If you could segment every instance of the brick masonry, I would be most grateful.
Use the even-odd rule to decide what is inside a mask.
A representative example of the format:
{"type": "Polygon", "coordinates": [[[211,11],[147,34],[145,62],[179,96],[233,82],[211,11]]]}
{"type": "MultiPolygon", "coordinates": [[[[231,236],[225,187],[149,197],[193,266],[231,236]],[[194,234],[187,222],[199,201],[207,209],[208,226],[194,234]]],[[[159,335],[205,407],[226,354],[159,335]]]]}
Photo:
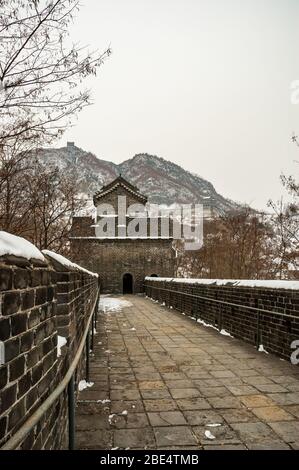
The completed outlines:
{"type": "MultiPolygon", "coordinates": [[[[98,278],[78,269],[65,267],[47,255],[45,262],[30,260],[9,256],[0,257],[0,340],[4,349],[4,362],[0,367],[0,445],[4,444],[48,397],[63,377],[78,347],[98,291],[98,278]],[[59,358],[57,352],[57,341],[58,335],[66,337],[67,343],[59,358]]],[[[64,392],[20,445],[21,449],[56,449],[65,448],[67,437],[67,396],[64,392]]],[[[78,372],[77,381],[81,378],[78,372]]]]}
{"type": "Polygon", "coordinates": [[[114,241],[112,240],[100,241],[92,239],[86,239],[82,244],[82,240],[72,240],[72,259],[90,270],[98,273],[101,281],[101,289],[103,293],[121,293],[123,288],[122,284],[124,274],[129,273],[133,276],[133,293],[139,293],[143,291],[143,282],[145,277],[153,275],[162,276],[168,276],[174,273],[174,266],[175,262],[174,253],[168,240],[120,240],[114,241]]]}
{"type": "Polygon", "coordinates": [[[119,197],[126,197],[126,214],[125,230],[127,235],[129,225],[134,220],[130,215],[129,207],[133,204],[145,204],[147,197],[140,194],[139,190],[123,179],[119,177],[94,196],[94,202],[98,213],[96,222],[89,217],[74,217],[70,236],[71,254],[72,260],[84,267],[99,274],[102,293],[122,293],[124,274],[132,275],[132,293],[139,293],[143,291],[143,281],[145,277],[153,275],[162,276],[173,276],[175,272],[176,259],[172,236],[173,227],[170,221],[169,226],[169,232],[166,237],[161,237],[163,224],[161,217],[157,217],[154,222],[145,212],[143,217],[139,217],[140,224],[147,228],[146,238],[140,237],[136,239],[123,238],[124,222],[119,219],[118,205],[119,197]],[[96,234],[96,224],[103,220],[102,214],[99,210],[100,204],[109,204],[113,215],[109,220],[109,224],[114,226],[114,236],[100,239],[96,234]],[[151,236],[150,228],[151,224],[156,226],[155,236],[151,236]]]}
{"type": "Polygon", "coordinates": [[[214,326],[219,330],[224,329],[233,336],[255,345],[263,345],[265,350],[289,361],[292,352],[291,343],[299,338],[299,291],[275,288],[255,287],[247,287],[227,285],[222,286],[199,284],[184,282],[173,282],[169,280],[147,280],[145,284],[145,291],[146,295],[177,310],[197,319],[200,319],[214,326]],[[240,305],[240,307],[231,306],[215,302],[212,300],[223,301],[240,305]],[[258,308],[260,312],[259,325],[258,329],[258,311],[247,309],[246,306],[258,308]],[[188,294],[206,297],[206,299],[193,297],[188,294]],[[273,311],[273,313],[263,313],[263,310],[273,311]],[[285,317],[276,313],[286,314],[291,316],[285,317]]]}

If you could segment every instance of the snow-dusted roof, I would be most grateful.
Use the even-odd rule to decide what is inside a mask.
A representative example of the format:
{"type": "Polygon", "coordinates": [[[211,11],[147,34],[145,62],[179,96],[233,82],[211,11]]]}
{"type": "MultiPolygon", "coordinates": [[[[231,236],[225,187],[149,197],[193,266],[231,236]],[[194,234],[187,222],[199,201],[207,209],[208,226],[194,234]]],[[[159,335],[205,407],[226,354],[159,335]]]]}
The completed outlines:
{"type": "Polygon", "coordinates": [[[202,285],[230,286],[243,287],[261,287],[273,289],[282,289],[299,290],[299,281],[275,280],[246,280],[224,279],[210,279],[178,278],[147,277],[144,279],[157,282],[165,281],[166,282],[182,283],[202,285]]]}
{"type": "Polygon", "coordinates": [[[46,261],[41,251],[37,248],[31,243],[25,239],[21,237],[8,233],[4,231],[0,231],[0,256],[11,255],[29,260],[33,259],[38,260],[45,262],[46,261]]]}
{"type": "Polygon", "coordinates": [[[105,196],[113,191],[118,187],[122,187],[138,199],[144,201],[142,202],[147,202],[147,197],[141,193],[140,192],[138,188],[130,183],[121,176],[117,177],[117,178],[107,185],[102,187],[100,191],[97,192],[94,196],[93,201],[94,199],[94,204],[96,205],[97,200],[105,196]]]}

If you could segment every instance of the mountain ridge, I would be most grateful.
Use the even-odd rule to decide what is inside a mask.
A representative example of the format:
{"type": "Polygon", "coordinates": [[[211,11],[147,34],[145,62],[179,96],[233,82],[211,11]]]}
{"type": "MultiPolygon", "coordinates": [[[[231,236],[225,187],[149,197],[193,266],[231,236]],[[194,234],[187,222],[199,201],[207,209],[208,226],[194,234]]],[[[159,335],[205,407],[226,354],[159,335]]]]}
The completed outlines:
{"type": "Polygon", "coordinates": [[[158,156],[145,153],[140,153],[118,164],[99,158],[94,154],[75,146],[73,142],[68,142],[67,147],[45,149],[41,148],[37,150],[37,156],[43,164],[57,167],[61,170],[74,175],[78,181],[78,193],[85,195],[85,197],[90,199],[94,193],[114,179],[120,174],[131,183],[139,188],[141,192],[148,196],[149,202],[169,206],[176,204],[202,203],[211,214],[222,214],[241,206],[237,203],[219,194],[212,183],[202,177],[183,168],[177,164],[158,156]]]}

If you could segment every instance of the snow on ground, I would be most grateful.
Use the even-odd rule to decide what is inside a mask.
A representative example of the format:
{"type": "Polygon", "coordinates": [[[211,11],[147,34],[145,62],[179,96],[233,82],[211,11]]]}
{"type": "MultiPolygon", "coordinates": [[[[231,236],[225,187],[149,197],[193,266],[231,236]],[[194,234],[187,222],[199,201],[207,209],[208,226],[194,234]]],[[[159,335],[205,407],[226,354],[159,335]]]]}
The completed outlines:
{"type": "Polygon", "coordinates": [[[273,289],[288,289],[295,290],[299,289],[299,281],[275,280],[246,280],[224,279],[213,279],[179,278],[169,278],[149,277],[144,278],[150,281],[160,282],[159,281],[179,283],[210,285],[221,286],[225,285],[229,286],[248,287],[261,287],[273,289]]]}
{"type": "Polygon", "coordinates": [[[122,297],[101,296],[100,299],[99,305],[99,309],[105,313],[112,312],[118,312],[122,310],[124,308],[133,306],[132,305],[132,303],[126,300],[122,297]]]}
{"type": "Polygon", "coordinates": [[[259,345],[258,351],[261,352],[266,353],[264,354],[268,354],[269,353],[265,350],[263,345],[261,345],[263,344],[259,345]]]}
{"type": "Polygon", "coordinates": [[[228,336],[233,338],[233,336],[228,332],[224,329],[221,329],[220,334],[224,336],[228,336]]]}
{"type": "Polygon", "coordinates": [[[209,430],[206,430],[205,433],[205,435],[207,438],[212,440],[216,438],[215,437],[209,430]]]}
{"type": "Polygon", "coordinates": [[[86,380],[81,380],[78,385],[78,390],[81,391],[85,389],[93,386],[95,384],[92,382],[86,382],[86,380]]]}
{"type": "Polygon", "coordinates": [[[0,231],[0,256],[8,255],[12,255],[24,258],[28,260],[33,259],[41,260],[42,261],[46,261],[43,255],[33,244],[21,237],[19,237],[3,231],[0,231]]]}
{"type": "Polygon", "coordinates": [[[43,254],[47,255],[51,258],[52,258],[64,266],[70,268],[75,268],[87,273],[93,276],[98,277],[98,274],[87,270],[84,268],[72,262],[68,259],[61,255],[56,253],[49,250],[42,250],[43,254]]]}
{"type": "Polygon", "coordinates": [[[202,326],[214,329],[218,331],[219,331],[218,328],[211,324],[205,322],[205,321],[201,319],[197,319],[197,321],[196,319],[197,323],[201,324],[202,326]]]}
{"type": "Polygon", "coordinates": [[[125,410],[120,413],[114,413],[109,415],[108,420],[109,424],[116,424],[118,420],[118,418],[122,416],[127,416],[129,411],[125,410]]]}
{"type": "Polygon", "coordinates": [[[61,336],[58,335],[57,338],[57,357],[60,357],[61,355],[61,349],[63,346],[67,344],[67,339],[65,337],[61,336]]]}

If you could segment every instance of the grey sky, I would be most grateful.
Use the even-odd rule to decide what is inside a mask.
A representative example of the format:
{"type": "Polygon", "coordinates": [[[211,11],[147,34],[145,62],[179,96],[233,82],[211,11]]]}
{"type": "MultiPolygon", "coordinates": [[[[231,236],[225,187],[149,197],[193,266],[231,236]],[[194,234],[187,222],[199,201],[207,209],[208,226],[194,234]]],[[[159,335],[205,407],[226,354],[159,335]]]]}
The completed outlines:
{"type": "Polygon", "coordinates": [[[211,181],[220,193],[235,200],[249,203],[256,208],[264,208],[269,197],[278,198],[281,193],[279,178],[281,172],[298,174],[299,149],[289,142],[293,131],[299,132],[299,105],[290,104],[290,83],[299,78],[298,46],[299,42],[299,1],[293,0],[81,0],[82,6],[72,29],[72,39],[102,50],[111,43],[113,54],[101,69],[97,78],[90,81],[95,104],[81,113],[76,126],[66,133],[59,145],[73,139],[81,148],[94,152],[98,157],[118,163],[140,152],[155,154],[179,164],[211,181]]]}

